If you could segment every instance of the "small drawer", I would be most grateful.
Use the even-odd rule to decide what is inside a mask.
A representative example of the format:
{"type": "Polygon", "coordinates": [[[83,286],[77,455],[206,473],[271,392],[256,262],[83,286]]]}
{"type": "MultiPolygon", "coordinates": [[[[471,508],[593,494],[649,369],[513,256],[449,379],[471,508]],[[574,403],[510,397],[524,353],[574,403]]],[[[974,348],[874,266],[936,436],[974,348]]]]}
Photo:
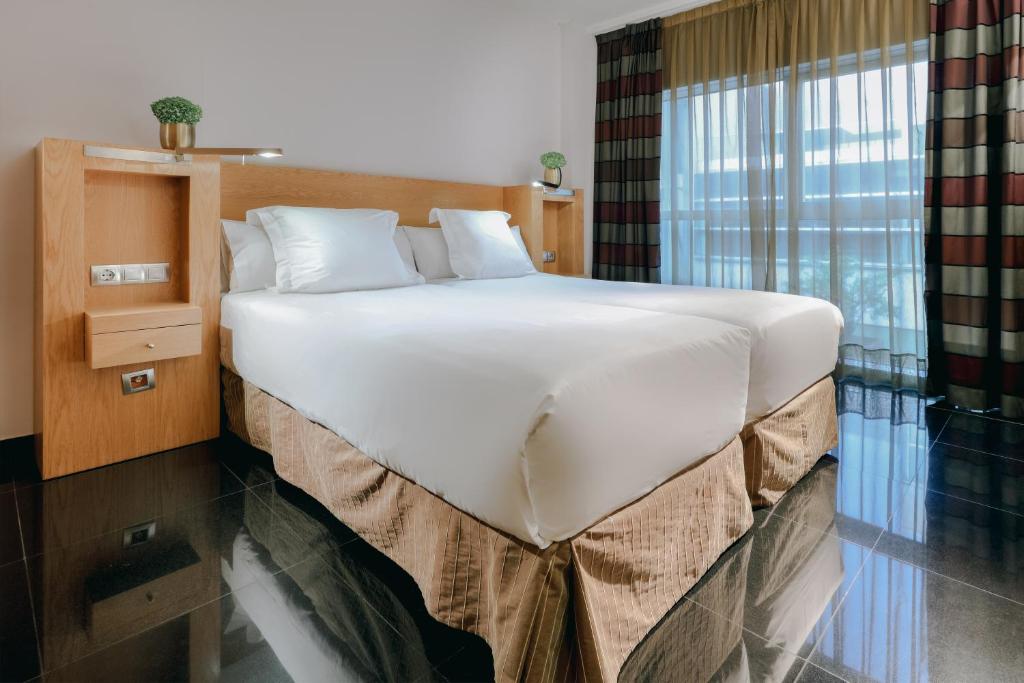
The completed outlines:
{"type": "Polygon", "coordinates": [[[92,369],[197,355],[201,354],[202,324],[193,324],[168,327],[93,334],[86,337],[86,351],[87,361],[92,369]]]}

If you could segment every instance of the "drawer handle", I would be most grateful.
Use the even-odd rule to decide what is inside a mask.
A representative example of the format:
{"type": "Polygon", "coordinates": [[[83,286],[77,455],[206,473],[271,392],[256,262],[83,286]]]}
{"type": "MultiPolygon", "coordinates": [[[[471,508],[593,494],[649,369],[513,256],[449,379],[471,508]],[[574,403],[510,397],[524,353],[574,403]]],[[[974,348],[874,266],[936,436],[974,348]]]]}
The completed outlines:
{"type": "Polygon", "coordinates": [[[146,346],[147,349],[153,349],[155,348],[155,344],[153,343],[147,343],[146,346]]]}

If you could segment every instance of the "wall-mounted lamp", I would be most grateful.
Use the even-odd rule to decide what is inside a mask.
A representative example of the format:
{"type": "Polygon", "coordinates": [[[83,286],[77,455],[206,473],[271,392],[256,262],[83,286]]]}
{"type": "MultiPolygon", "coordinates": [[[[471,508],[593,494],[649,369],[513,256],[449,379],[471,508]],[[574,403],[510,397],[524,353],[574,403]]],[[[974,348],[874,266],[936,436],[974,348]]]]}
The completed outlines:
{"type": "Polygon", "coordinates": [[[259,156],[265,158],[272,158],[284,156],[282,148],[262,147],[228,148],[200,147],[181,147],[163,152],[126,148],[116,148],[93,145],[84,145],[84,152],[85,156],[146,162],[151,163],[178,163],[190,161],[192,154],[203,155],[241,156],[244,164],[245,156],[259,156]]]}
{"type": "Polygon", "coordinates": [[[244,165],[246,156],[258,156],[264,158],[274,158],[283,156],[283,152],[282,148],[264,147],[178,147],[174,152],[177,157],[181,158],[189,154],[208,155],[231,156],[240,156],[244,165]]]}

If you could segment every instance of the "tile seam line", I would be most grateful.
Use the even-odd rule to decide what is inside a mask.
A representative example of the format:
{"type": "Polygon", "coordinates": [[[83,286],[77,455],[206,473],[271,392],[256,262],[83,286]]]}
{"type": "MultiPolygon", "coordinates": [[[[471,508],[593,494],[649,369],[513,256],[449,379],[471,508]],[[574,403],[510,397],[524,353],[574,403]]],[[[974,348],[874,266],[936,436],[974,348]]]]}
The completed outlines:
{"type": "Polygon", "coordinates": [[[41,648],[41,637],[36,614],[35,599],[28,562],[27,552],[16,487],[11,491],[14,501],[19,540],[22,550],[21,562],[29,601],[29,610],[31,614],[37,658],[37,667],[40,677],[43,672],[43,662],[41,648]]]}

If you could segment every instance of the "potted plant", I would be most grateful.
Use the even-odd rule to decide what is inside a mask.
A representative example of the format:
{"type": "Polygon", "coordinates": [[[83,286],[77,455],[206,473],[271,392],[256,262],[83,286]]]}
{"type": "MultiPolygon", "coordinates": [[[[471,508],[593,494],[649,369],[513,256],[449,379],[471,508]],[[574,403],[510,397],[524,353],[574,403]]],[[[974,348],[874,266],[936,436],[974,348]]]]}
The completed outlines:
{"type": "Polygon", "coordinates": [[[175,96],[163,98],[152,103],[151,110],[160,123],[160,144],[163,149],[173,149],[195,146],[195,126],[201,119],[203,112],[201,107],[182,97],[175,96]]]}
{"type": "Polygon", "coordinates": [[[561,169],[566,165],[566,158],[562,153],[555,151],[549,151],[540,156],[540,162],[545,169],[544,174],[544,184],[558,189],[562,181],[562,173],[561,169]]]}

